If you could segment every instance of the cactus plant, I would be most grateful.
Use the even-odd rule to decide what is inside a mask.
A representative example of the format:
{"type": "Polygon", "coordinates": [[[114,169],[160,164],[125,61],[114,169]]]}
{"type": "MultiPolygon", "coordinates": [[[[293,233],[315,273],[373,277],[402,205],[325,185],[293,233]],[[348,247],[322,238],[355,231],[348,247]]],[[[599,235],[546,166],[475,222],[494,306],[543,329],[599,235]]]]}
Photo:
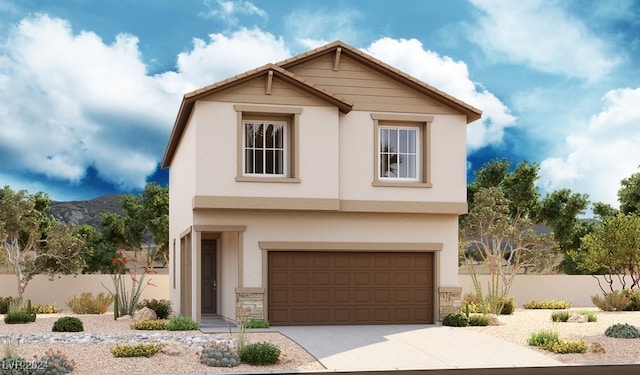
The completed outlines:
{"type": "Polygon", "coordinates": [[[215,343],[203,349],[200,355],[200,363],[213,367],[237,367],[240,363],[240,358],[236,352],[234,351],[227,345],[219,343],[215,343]]]}

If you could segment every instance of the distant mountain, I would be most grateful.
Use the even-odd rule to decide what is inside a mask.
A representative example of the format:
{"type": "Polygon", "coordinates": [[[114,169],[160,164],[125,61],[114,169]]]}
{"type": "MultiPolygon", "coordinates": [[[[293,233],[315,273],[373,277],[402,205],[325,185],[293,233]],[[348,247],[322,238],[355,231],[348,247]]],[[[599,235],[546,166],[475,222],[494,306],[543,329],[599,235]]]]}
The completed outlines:
{"type": "Polygon", "coordinates": [[[56,202],[56,201],[51,202],[49,213],[60,221],[77,225],[82,224],[88,224],[98,229],[99,225],[100,215],[105,212],[113,212],[119,214],[123,213],[120,202],[121,195],[105,195],[91,200],[79,201],[56,202]]]}

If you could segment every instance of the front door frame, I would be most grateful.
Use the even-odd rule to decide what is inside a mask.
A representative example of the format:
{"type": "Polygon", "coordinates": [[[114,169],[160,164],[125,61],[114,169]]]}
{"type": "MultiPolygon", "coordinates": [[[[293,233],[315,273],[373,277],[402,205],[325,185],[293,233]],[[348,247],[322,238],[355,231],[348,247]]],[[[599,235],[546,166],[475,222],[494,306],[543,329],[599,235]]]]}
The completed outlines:
{"type": "Polygon", "coordinates": [[[220,253],[219,248],[219,234],[214,235],[207,233],[203,233],[200,243],[200,272],[198,280],[199,284],[200,296],[199,295],[200,307],[199,311],[200,315],[217,315],[219,312],[219,292],[220,288],[219,281],[219,260],[218,258],[220,253]],[[213,267],[208,271],[214,274],[211,280],[205,280],[207,271],[205,261],[208,256],[204,253],[208,251],[211,252],[213,267]],[[206,298],[210,290],[213,295],[211,302],[207,305],[206,298]],[[205,244],[212,244],[213,248],[212,250],[207,250],[205,244]],[[214,305],[211,307],[208,305],[214,305]]]}

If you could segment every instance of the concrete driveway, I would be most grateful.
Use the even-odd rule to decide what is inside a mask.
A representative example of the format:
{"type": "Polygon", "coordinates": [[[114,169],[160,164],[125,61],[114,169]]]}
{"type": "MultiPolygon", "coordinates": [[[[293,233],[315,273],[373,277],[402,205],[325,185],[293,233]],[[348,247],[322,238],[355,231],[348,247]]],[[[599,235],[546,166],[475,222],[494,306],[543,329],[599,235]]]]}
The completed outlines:
{"type": "Polygon", "coordinates": [[[396,370],[474,368],[562,366],[562,363],[531,349],[489,336],[462,329],[435,325],[386,325],[381,326],[319,326],[271,327],[275,331],[279,331],[303,347],[315,357],[329,370],[396,370]]]}

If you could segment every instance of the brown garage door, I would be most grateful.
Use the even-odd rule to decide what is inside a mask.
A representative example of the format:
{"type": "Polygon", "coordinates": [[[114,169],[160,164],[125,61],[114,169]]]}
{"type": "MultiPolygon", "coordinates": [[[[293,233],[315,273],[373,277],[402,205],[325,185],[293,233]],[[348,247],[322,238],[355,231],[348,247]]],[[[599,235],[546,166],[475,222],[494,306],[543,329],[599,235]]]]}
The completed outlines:
{"type": "Polygon", "coordinates": [[[412,252],[284,252],[273,251],[268,253],[268,317],[272,325],[316,325],[433,323],[433,300],[434,288],[433,253],[412,252]]]}

